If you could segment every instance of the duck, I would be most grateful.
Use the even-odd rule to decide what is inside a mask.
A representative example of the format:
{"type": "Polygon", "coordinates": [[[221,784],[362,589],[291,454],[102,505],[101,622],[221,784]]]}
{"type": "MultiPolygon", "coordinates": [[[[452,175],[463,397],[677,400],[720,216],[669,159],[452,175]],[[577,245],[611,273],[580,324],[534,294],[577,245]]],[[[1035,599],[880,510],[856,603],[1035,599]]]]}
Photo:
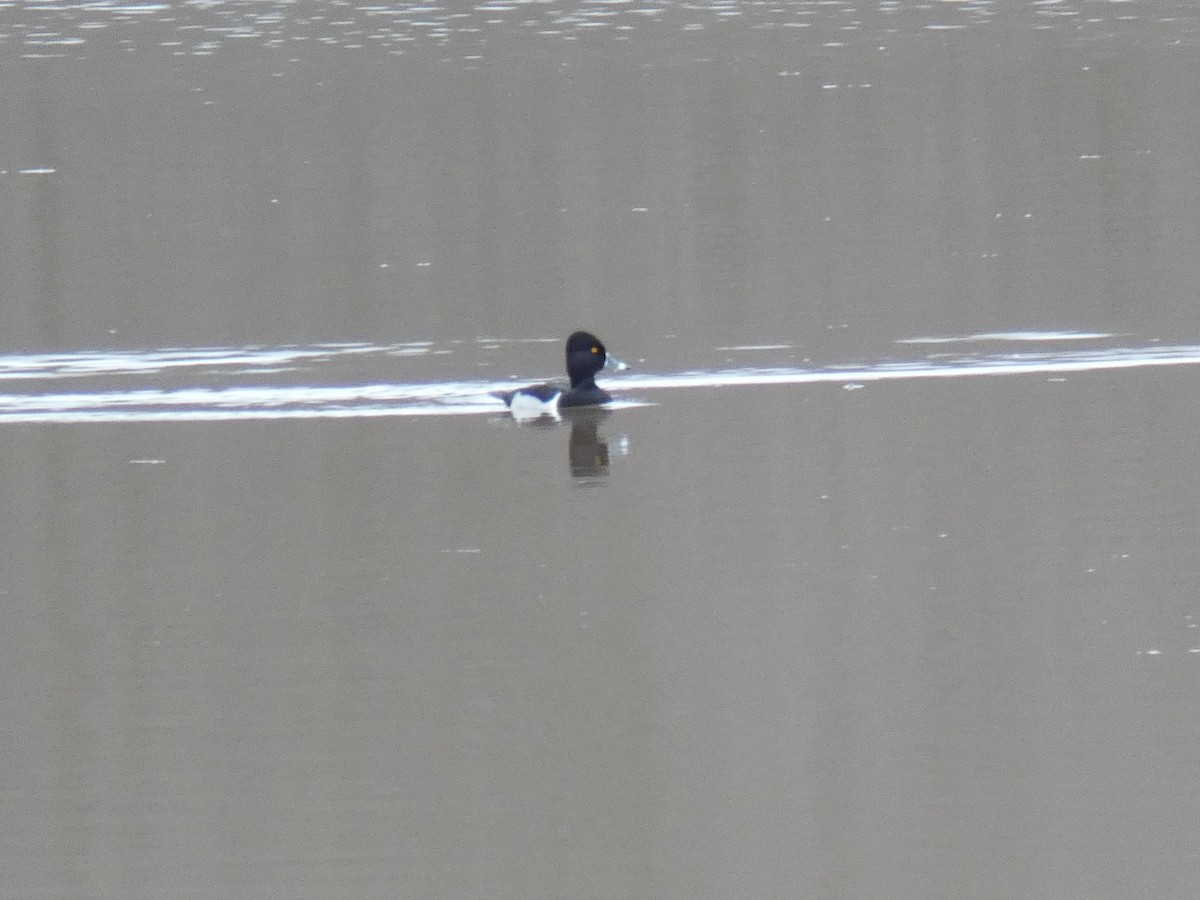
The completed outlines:
{"type": "Polygon", "coordinates": [[[568,337],[565,346],[566,368],[570,383],[569,389],[553,383],[543,383],[507,391],[495,392],[495,396],[503,401],[516,418],[533,418],[545,415],[557,417],[559,409],[600,405],[611,401],[611,394],[595,384],[595,374],[606,368],[615,371],[622,371],[628,368],[626,364],[608,353],[603,343],[594,335],[586,331],[576,331],[568,337]]]}

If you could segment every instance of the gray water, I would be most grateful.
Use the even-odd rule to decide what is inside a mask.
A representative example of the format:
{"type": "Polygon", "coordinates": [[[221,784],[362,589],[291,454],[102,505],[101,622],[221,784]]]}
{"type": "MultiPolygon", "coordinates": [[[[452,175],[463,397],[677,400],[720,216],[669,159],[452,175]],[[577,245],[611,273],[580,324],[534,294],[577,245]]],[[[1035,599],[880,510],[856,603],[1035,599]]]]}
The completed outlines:
{"type": "Polygon", "coordinates": [[[1192,898],[1200,828],[1197,702],[1200,608],[1197,364],[1200,360],[1197,15],[1191,3],[483,3],[461,10],[440,4],[0,4],[0,497],[8,513],[0,549],[0,885],[12,897],[483,897],[1192,898]],[[536,425],[517,425],[487,391],[559,373],[563,335],[591,328],[634,369],[609,381],[617,408],[536,425]]]}

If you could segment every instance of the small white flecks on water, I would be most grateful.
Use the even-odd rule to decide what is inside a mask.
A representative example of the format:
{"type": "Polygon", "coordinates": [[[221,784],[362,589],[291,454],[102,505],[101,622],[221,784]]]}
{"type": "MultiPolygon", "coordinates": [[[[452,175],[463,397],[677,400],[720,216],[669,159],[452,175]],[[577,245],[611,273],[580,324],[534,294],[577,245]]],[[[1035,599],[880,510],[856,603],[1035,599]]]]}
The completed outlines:
{"type": "MultiPolygon", "coordinates": [[[[313,43],[353,52],[378,52],[396,57],[423,43],[448,49],[442,60],[469,70],[479,69],[493,36],[524,32],[546,41],[581,42],[591,34],[623,40],[650,24],[659,29],[665,25],[686,34],[739,27],[751,31],[807,31],[825,23],[836,32],[836,38],[815,38],[824,52],[851,52],[858,46],[889,54],[891,37],[912,29],[947,42],[952,35],[988,26],[995,0],[958,0],[908,5],[903,28],[896,18],[901,6],[888,0],[879,3],[884,21],[858,16],[852,6],[839,0],[792,2],[635,3],[630,0],[592,0],[588,3],[552,4],[545,0],[492,0],[460,7],[442,3],[336,5],[336,14],[307,14],[286,4],[234,4],[205,0],[187,3],[187,22],[166,36],[131,25],[148,19],[175,24],[180,4],[104,2],[67,4],[0,0],[0,8],[21,7],[25,58],[63,58],[63,50],[87,43],[96,29],[112,29],[126,53],[150,47],[175,56],[213,56],[235,43],[255,42],[272,52],[313,43]],[[86,13],[86,20],[63,19],[63,11],[86,13]],[[828,16],[811,8],[829,7],[828,16]]],[[[1137,21],[1134,15],[1094,15],[1080,21],[1078,11],[1059,1],[1036,0],[1016,13],[1033,32],[1058,30],[1060,17],[1074,28],[1106,28],[1111,21],[1137,21]]],[[[293,64],[303,58],[286,49],[285,59],[293,64]]],[[[269,74],[273,79],[286,77],[278,66],[269,74]]],[[[1176,17],[1161,16],[1158,22],[1173,23],[1176,17]]],[[[1177,47],[1184,42],[1177,38],[1166,43],[1177,47]]],[[[705,54],[694,61],[712,62],[705,54]]]]}

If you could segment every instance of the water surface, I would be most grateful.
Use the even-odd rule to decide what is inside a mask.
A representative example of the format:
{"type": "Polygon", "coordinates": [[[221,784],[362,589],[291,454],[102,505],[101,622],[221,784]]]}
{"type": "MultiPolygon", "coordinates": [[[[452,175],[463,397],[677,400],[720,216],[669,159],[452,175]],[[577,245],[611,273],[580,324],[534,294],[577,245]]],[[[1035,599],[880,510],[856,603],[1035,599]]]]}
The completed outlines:
{"type": "Polygon", "coordinates": [[[758,3],[0,3],[0,336],[0,496],[8,515],[1,552],[0,879],[14,897],[583,897],[1106,898],[1192,898],[1197,821],[1197,414],[1197,14],[1186,3],[758,3]],[[618,408],[531,426],[514,424],[488,391],[560,374],[562,336],[585,326],[635,368],[610,382],[618,408]]]}

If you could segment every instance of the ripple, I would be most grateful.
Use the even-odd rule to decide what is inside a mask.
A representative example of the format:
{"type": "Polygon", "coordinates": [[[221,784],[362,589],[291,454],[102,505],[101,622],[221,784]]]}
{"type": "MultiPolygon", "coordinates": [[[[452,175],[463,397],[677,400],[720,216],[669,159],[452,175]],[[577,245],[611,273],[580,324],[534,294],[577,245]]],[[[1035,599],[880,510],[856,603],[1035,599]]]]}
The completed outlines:
{"type": "MultiPolygon", "coordinates": [[[[530,382],[526,380],[461,380],[406,383],[381,380],[357,384],[231,384],[225,387],[140,385],[66,392],[53,390],[0,394],[0,423],[54,423],[314,419],[505,414],[504,406],[490,394],[530,382]]],[[[601,382],[618,397],[612,406],[626,408],[648,405],[642,395],[663,389],[738,388],[762,385],[838,383],[857,389],[872,382],[1012,375],[1077,373],[1200,364],[1200,346],[1155,346],[1047,352],[1015,352],[917,360],[883,360],[859,366],[736,368],[670,373],[631,374],[601,382]]],[[[170,349],[115,353],[91,352],[0,356],[0,378],[42,380],[54,385],[61,378],[95,379],[117,375],[143,380],[163,377],[166,371],[189,370],[194,378],[218,370],[231,380],[286,372],[267,364],[306,363],[305,375],[316,382],[347,355],[368,355],[373,366],[398,366],[395,350],[417,344],[348,344],[305,347],[170,349]]],[[[508,340],[478,339],[469,343],[476,352],[537,339],[508,340]]],[[[411,365],[428,365],[432,357],[419,357],[411,365]]]]}
{"type": "Polygon", "coordinates": [[[941,344],[987,342],[1042,342],[1095,340],[1111,338],[1114,334],[1103,332],[1012,331],[983,333],[963,336],[937,337],[919,337],[899,339],[894,342],[898,344],[941,344]]]}

